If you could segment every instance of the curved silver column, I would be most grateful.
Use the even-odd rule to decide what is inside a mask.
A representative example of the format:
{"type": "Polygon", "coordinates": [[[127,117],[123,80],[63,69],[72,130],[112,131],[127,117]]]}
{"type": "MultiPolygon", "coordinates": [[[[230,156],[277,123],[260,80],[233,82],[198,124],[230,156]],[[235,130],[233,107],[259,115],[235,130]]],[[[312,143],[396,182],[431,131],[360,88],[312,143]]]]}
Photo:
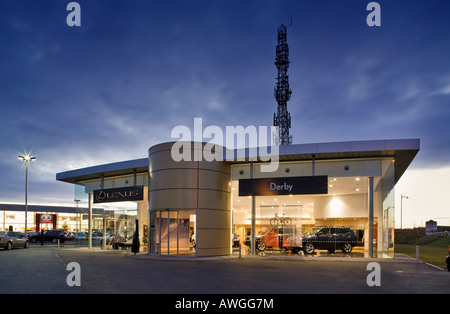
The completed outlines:
{"type": "MultiPolygon", "coordinates": [[[[203,157],[198,161],[193,161],[201,158],[194,158],[195,154],[201,153],[205,143],[197,143],[189,142],[183,147],[189,150],[190,158],[188,160],[174,161],[172,157],[171,152],[174,142],[170,142],[153,146],[149,150],[149,211],[168,210],[196,210],[196,256],[214,256],[230,254],[231,236],[230,224],[231,218],[230,207],[231,167],[224,161],[205,161],[203,157]]],[[[217,145],[216,149],[223,149],[217,145]]]]}

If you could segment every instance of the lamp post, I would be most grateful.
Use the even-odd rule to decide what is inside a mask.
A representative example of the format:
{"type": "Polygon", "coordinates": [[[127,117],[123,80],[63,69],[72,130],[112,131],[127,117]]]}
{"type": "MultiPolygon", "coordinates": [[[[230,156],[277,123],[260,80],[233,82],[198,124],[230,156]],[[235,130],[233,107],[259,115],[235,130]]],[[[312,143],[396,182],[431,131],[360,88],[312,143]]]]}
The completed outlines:
{"type": "Polygon", "coordinates": [[[34,160],[37,158],[31,156],[27,154],[23,155],[19,155],[19,160],[25,161],[26,165],[26,178],[25,197],[25,235],[27,238],[27,226],[28,206],[28,168],[29,162],[34,160]]]}
{"type": "Polygon", "coordinates": [[[78,226],[78,222],[77,224],[77,228],[79,232],[81,229],[81,215],[78,211],[78,207],[79,203],[81,200],[77,199],[73,200],[76,202],[77,214],[77,221],[79,217],[80,218],[79,220],[80,224],[79,222],[79,229],[78,226]]]}
{"type": "Polygon", "coordinates": [[[409,199],[409,197],[405,195],[401,194],[401,218],[400,220],[401,224],[401,228],[399,229],[402,229],[402,207],[403,199],[406,198],[404,199],[409,199]]]}

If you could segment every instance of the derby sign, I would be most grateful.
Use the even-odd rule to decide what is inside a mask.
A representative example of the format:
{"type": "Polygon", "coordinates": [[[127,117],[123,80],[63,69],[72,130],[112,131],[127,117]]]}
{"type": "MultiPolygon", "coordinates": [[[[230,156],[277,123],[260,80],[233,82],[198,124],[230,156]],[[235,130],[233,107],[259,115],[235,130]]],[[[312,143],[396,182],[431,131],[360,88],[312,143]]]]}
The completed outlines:
{"type": "Polygon", "coordinates": [[[302,177],[289,177],[246,179],[239,179],[239,196],[259,196],[282,195],[293,195],[316,194],[328,194],[328,176],[304,176],[302,177]]]}

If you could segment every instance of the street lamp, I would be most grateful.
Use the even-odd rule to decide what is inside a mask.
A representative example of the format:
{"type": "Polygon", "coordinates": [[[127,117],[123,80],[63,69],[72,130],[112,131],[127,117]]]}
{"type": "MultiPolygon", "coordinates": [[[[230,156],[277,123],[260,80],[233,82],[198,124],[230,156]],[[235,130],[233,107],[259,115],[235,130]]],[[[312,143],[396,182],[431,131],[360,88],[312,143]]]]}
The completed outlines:
{"type": "Polygon", "coordinates": [[[401,218],[400,220],[401,224],[401,228],[399,229],[402,229],[402,207],[403,199],[409,199],[409,197],[405,195],[401,194],[401,218]]]}
{"type": "MultiPolygon", "coordinates": [[[[79,217],[80,218],[79,220],[80,224],[79,222],[79,228],[77,228],[79,232],[81,229],[81,215],[78,211],[79,202],[82,200],[77,199],[73,200],[75,201],[77,205],[76,204],[77,212],[77,221],[79,217]]],[[[78,227],[78,222],[77,225],[76,227],[78,227]]]]}
{"type": "Polygon", "coordinates": [[[29,162],[34,160],[37,158],[31,156],[27,154],[23,155],[19,155],[19,160],[25,161],[26,165],[26,178],[25,197],[25,235],[27,238],[27,226],[28,206],[28,166],[29,162]]]}

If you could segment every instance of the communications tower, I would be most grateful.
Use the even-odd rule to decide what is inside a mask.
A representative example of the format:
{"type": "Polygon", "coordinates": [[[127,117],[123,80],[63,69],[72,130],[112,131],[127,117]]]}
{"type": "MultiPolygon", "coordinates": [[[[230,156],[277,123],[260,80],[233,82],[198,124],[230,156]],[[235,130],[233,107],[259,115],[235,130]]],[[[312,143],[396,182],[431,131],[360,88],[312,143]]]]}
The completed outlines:
{"type": "Polygon", "coordinates": [[[277,81],[274,90],[274,96],[278,104],[277,113],[274,113],[274,126],[279,126],[278,143],[280,145],[288,145],[292,143],[292,135],[289,135],[289,130],[291,126],[291,118],[287,108],[287,103],[291,96],[292,92],[289,87],[289,79],[287,72],[289,65],[289,50],[287,42],[287,27],[283,25],[278,27],[278,43],[276,47],[276,55],[275,62],[278,72],[277,81]]]}

